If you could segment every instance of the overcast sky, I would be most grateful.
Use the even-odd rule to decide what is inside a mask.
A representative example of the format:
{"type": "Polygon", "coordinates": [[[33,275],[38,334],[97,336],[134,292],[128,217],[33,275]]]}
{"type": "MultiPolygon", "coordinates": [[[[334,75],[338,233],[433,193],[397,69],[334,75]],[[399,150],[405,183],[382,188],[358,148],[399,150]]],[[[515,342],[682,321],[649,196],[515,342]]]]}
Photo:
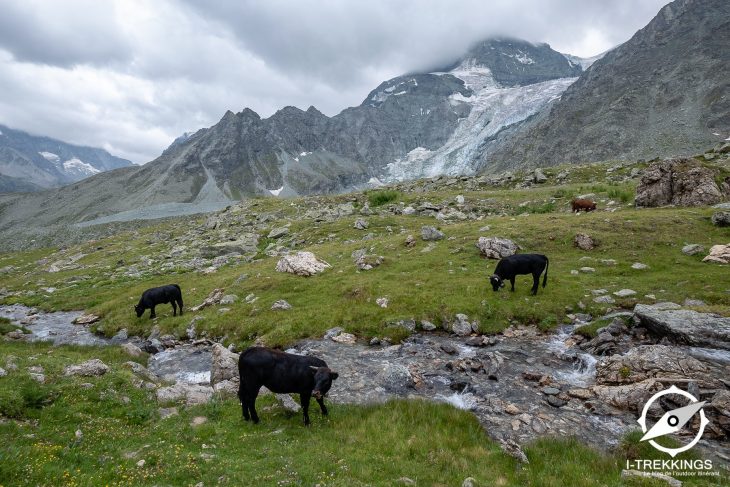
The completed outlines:
{"type": "Polygon", "coordinates": [[[256,0],[0,0],[0,123],[37,134],[50,136],[72,143],[97,146],[141,164],[153,159],[181,133],[212,125],[229,109],[236,112],[248,106],[264,117],[289,104],[305,109],[312,104],[329,116],[358,103],[380,82],[408,71],[423,69],[457,58],[474,42],[498,34],[549,43],[556,50],[585,57],[595,55],[623,42],[654,17],[667,0],[366,0],[256,0]]]}

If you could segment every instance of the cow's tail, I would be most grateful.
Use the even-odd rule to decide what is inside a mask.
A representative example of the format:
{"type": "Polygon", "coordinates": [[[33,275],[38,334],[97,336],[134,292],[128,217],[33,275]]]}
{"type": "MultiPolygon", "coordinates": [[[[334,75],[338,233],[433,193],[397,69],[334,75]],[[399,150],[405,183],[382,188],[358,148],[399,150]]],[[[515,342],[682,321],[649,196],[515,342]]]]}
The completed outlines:
{"type": "Polygon", "coordinates": [[[546,261],[545,273],[543,279],[542,287],[544,288],[546,286],[548,275],[549,260],[546,255],[545,257],[546,261]]]}
{"type": "Polygon", "coordinates": [[[180,286],[176,284],[172,284],[172,286],[173,286],[179,290],[181,291],[181,290],[180,286]]]}

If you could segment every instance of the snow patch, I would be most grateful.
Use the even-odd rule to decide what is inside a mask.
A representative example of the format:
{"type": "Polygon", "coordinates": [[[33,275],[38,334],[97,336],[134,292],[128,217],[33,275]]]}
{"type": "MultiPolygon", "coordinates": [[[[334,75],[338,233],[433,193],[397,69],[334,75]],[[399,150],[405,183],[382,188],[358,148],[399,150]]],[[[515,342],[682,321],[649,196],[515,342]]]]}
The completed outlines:
{"type": "Polygon", "coordinates": [[[312,152],[308,152],[304,151],[306,152],[302,152],[298,155],[301,157],[305,157],[312,154],[312,152]]]}
{"type": "Polygon", "coordinates": [[[278,196],[284,188],[284,186],[281,187],[275,190],[267,190],[274,196],[278,196]]]}
{"type": "Polygon", "coordinates": [[[379,179],[375,177],[371,177],[368,181],[368,185],[369,184],[376,187],[384,186],[384,182],[383,184],[379,179]]]}
{"type": "Polygon", "coordinates": [[[530,57],[520,50],[518,50],[518,54],[513,54],[501,53],[504,55],[514,59],[523,64],[535,64],[535,61],[532,59],[530,57]]]}
{"type": "Polygon", "coordinates": [[[54,163],[58,163],[60,161],[60,157],[57,154],[49,152],[42,151],[37,153],[40,155],[45,159],[49,161],[54,163]]]}
{"type": "Polygon", "coordinates": [[[101,171],[93,166],[80,160],[80,159],[74,157],[74,158],[68,160],[63,163],[64,170],[77,173],[89,175],[100,173],[101,171]]]}

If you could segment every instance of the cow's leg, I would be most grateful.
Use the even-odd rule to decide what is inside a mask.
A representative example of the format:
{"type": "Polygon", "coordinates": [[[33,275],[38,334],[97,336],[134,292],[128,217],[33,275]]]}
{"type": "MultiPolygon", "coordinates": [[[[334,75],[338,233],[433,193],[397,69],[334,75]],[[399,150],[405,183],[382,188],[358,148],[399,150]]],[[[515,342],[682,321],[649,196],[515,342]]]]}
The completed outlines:
{"type": "Polygon", "coordinates": [[[511,290],[513,293],[515,290],[515,278],[514,276],[510,278],[511,290]]]}
{"type": "Polygon", "coordinates": [[[173,309],[173,316],[177,316],[177,310],[176,303],[173,299],[171,302],[173,309]]]}
{"type": "Polygon", "coordinates": [[[177,301],[179,309],[179,315],[182,316],[183,314],[183,302],[182,298],[178,299],[177,301]]]}
{"type": "Polygon", "coordinates": [[[320,407],[321,411],[324,416],[326,416],[328,415],[328,411],[324,403],[324,402],[323,398],[318,398],[316,400],[320,407]]]}
{"type": "Polygon", "coordinates": [[[259,386],[254,389],[249,388],[247,391],[248,397],[247,406],[248,410],[254,423],[259,423],[259,418],[256,411],[255,406],[256,399],[259,391],[259,386]]]}
{"type": "Polygon", "coordinates": [[[240,403],[241,403],[243,420],[244,418],[245,422],[250,420],[250,416],[248,410],[248,397],[244,381],[240,380],[239,384],[238,395],[240,403]]]}
{"type": "Polygon", "coordinates": [[[538,272],[534,272],[532,273],[533,277],[533,281],[532,292],[531,290],[532,295],[536,295],[537,293],[539,283],[539,279],[540,273],[538,272]]]}
{"type": "Polygon", "coordinates": [[[156,318],[155,310],[155,306],[154,304],[151,308],[150,319],[152,319],[156,318]]]}
{"type": "Polygon", "coordinates": [[[311,394],[309,393],[300,393],[300,401],[303,412],[304,418],[304,422],[305,426],[310,426],[310,420],[308,412],[311,394]]]}

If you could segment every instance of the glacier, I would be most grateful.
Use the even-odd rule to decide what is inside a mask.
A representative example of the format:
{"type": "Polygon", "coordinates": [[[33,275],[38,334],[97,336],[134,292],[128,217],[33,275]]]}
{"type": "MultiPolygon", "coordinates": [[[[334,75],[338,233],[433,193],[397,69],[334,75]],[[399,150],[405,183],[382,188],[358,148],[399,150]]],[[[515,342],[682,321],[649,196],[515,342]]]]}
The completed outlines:
{"type": "Polygon", "coordinates": [[[523,86],[505,87],[498,84],[487,67],[478,65],[472,60],[466,60],[450,71],[432,73],[439,75],[450,74],[464,81],[466,87],[472,90],[472,96],[465,96],[460,93],[452,94],[447,101],[452,105],[468,104],[471,108],[468,116],[460,120],[456,128],[445,144],[433,151],[419,146],[408,152],[405,158],[398,158],[387,165],[384,180],[390,182],[444,175],[469,175],[474,173],[482,144],[504,128],[522,121],[541,110],[552,101],[559,99],[561,95],[577,78],[561,78],[523,86]]]}

